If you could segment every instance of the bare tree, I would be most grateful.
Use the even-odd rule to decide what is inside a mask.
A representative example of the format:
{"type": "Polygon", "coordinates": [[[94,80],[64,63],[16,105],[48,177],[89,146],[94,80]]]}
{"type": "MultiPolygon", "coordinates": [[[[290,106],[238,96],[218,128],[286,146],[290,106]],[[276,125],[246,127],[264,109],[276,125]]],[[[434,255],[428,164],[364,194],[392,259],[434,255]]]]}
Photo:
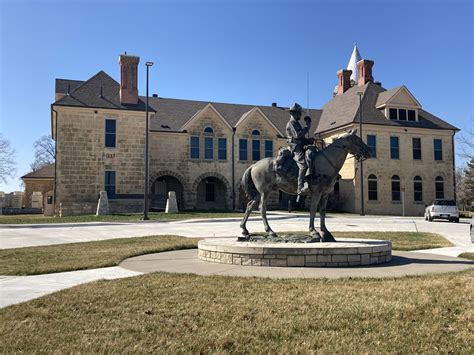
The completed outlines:
{"type": "Polygon", "coordinates": [[[12,178],[16,175],[16,171],[15,150],[11,146],[10,141],[4,137],[0,133],[0,181],[3,181],[3,183],[7,183],[7,178],[12,178]]]}
{"type": "Polygon", "coordinates": [[[473,159],[474,157],[474,129],[471,127],[474,127],[474,120],[471,116],[471,120],[470,128],[465,130],[465,131],[460,133],[457,138],[459,144],[460,144],[461,148],[460,152],[457,154],[460,156],[467,159],[468,161],[473,159]]]}
{"type": "Polygon", "coordinates": [[[50,135],[43,135],[42,137],[35,141],[33,146],[35,150],[35,160],[30,166],[33,171],[40,169],[40,168],[55,162],[55,145],[53,140],[50,135]]]}

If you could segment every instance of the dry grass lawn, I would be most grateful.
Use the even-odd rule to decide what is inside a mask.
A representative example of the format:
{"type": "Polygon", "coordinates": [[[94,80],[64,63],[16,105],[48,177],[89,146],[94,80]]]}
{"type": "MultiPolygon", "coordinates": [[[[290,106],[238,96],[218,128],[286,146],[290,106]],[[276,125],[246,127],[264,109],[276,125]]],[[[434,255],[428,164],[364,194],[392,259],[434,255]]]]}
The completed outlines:
{"type": "Polygon", "coordinates": [[[0,275],[31,275],[76,270],[115,266],[125,259],[129,257],[152,253],[174,250],[196,248],[198,239],[164,235],[166,236],[154,236],[135,238],[127,238],[89,242],[22,248],[0,250],[0,275]]]}
{"type": "Polygon", "coordinates": [[[435,353],[471,353],[474,342],[474,271],[462,273],[380,280],[369,279],[321,280],[276,280],[251,278],[209,277],[181,274],[154,273],[132,278],[110,281],[101,281],[76,287],[25,303],[0,309],[0,353],[73,353],[77,352],[90,353],[295,353],[321,352],[326,353],[435,353]]]}
{"type": "Polygon", "coordinates": [[[392,240],[392,247],[394,250],[407,251],[448,247],[454,246],[453,244],[438,234],[421,232],[338,232],[334,233],[335,238],[352,238],[373,239],[392,240]]]}
{"type": "MultiPolygon", "coordinates": [[[[129,257],[158,252],[181,249],[196,248],[198,240],[176,236],[151,236],[147,237],[115,239],[111,240],[22,248],[0,250],[0,275],[31,275],[114,266],[129,257]]],[[[334,233],[336,238],[349,238],[387,239],[392,241],[394,250],[415,250],[451,246],[451,243],[439,235],[430,233],[392,232],[352,232],[350,233],[334,233]]]]}
{"type": "MultiPolygon", "coordinates": [[[[146,254],[171,250],[196,248],[198,239],[193,239],[175,236],[148,236],[150,237],[128,238],[100,241],[33,247],[0,250],[0,275],[30,275],[87,269],[119,265],[121,261],[129,257],[146,254]]],[[[394,250],[412,250],[432,248],[452,245],[449,241],[436,234],[426,233],[386,232],[354,232],[352,233],[334,233],[336,238],[347,237],[392,240],[394,250]]]]}
{"type": "MultiPolygon", "coordinates": [[[[35,224],[58,223],[72,223],[95,222],[134,222],[141,221],[143,217],[143,213],[125,213],[123,214],[114,214],[101,216],[91,215],[70,216],[60,217],[46,217],[41,214],[19,215],[0,215],[0,224],[35,224]]],[[[183,211],[176,213],[150,212],[149,215],[150,220],[166,221],[169,220],[178,220],[210,218],[241,218],[244,213],[230,212],[211,212],[189,211],[183,211]]]]}

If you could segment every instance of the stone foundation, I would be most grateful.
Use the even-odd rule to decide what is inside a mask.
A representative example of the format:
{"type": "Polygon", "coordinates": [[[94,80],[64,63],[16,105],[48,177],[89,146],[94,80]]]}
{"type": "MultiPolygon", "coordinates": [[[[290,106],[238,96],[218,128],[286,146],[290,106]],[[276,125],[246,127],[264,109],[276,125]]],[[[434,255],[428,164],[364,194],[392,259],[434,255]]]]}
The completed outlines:
{"type": "Polygon", "coordinates": [[[333,243],[289,244],[237,242],[231,239],[208,239],[199,242],[199,259],[209,262],[251,266],[288,267],[342,267],[372,265],[390,262],[392,257],[390,241],[346,239],[333,243]]]}

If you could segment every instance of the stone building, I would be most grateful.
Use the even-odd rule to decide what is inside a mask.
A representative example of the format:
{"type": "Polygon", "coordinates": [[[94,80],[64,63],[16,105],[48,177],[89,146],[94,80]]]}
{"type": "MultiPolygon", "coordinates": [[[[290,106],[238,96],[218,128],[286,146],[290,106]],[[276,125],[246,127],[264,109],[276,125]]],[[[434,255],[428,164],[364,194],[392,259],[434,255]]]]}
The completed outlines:
{"type": "MultiPolygon", "coordinates": [[[[405,214],[421,214],[426,204],[435,197],[454,198],[454,169],[453,138],[456,128],[422,109],[420,104],[405,86],[387,90],[372,79],[372,60],[359,60],[355,69],[338,71],[339,83],[334,97],[321,109],[311,109],[313,124],[311,135],[316,135],[328,142],[347,130],[358,126],[359,92],[363,92],[362,103],[363,136],[377,155],[365,162],[364,176],[366,213],[401,214],[402,192],[403,188],[405,214]]],[[[285,127],[289,117],[288,110],[275,104],[268,106],[231,104],[162,98],[155,95],[149,98],[150,122],[150,161],[149,165],[151,208],[164,209],[168,191],[176,191],[179,209],[218,210],[240,209],[245,200],[240,188],[240,179],[246,168],[259,159],[275,155],[279,147],[286,146],[285,127]]],[[[120,55],[121,80],[119,84],[102,70],[86,81],[56,79],[56,101],[51,105],[52,135],[56,142],[55,204],[57,213],[63,215],[86,213],[93,213],[101,190],[108,191],[111,212],[142,211],[144,183],[145,97],[138,95],[137,74],[138,56],[120,55]]],[[[348,181],[342,180],[337,184],[335,194],[341,197],[341,209],[357,213],[360,200],[360,185],[359,176],[348,181]]],[[[342,178],[353,178],[356,171],[353,159],[348,159],[341,173],[342,178]]],[[[285,205],[283,194],[274,194],[269,203],[275,207],[285,205]]]]}
{"type": "Polygon", "coordinates": [[[50,164],[27,174],[21,177],[24,183],[25,189],[23,204],[25,208],[42,208],[47,202],[46,200],[48,196],[52,196],[54,188],[55,168],[55,164],[50,164]],[[35,198],[31,199],[33,195],[35,198]]]}

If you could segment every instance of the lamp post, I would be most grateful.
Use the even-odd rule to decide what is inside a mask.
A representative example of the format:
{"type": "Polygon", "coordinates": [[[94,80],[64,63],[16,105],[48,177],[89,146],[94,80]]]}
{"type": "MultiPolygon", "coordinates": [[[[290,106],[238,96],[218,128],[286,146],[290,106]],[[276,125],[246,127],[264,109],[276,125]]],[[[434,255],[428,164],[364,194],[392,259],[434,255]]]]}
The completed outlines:
{"type": "MultiPolygon", "coordinates": [[[[360,163],[360,182],[361,200],[361,204],[360,215],[363,216],[365,215],[364,202],[364,187],[363,166],[363,161],[361,158],[360,163]]],[[[362,108],[361,104],[362,102],[363,92],[357,92],[357,93],[359,97],[359,131],[360,137],[363,141],[362,122],[362,108]]]]}
{"type": "Polygon", "coordinates": [[[151,62],[146,62],[146,106],[145,139],[145,170],[144,193],[144,211],[143,220],[149,220],[148,211],[149,180],[149,162],[148,164],[149,156],[149,97],[149,68],[155,63],[151,62]]]}

